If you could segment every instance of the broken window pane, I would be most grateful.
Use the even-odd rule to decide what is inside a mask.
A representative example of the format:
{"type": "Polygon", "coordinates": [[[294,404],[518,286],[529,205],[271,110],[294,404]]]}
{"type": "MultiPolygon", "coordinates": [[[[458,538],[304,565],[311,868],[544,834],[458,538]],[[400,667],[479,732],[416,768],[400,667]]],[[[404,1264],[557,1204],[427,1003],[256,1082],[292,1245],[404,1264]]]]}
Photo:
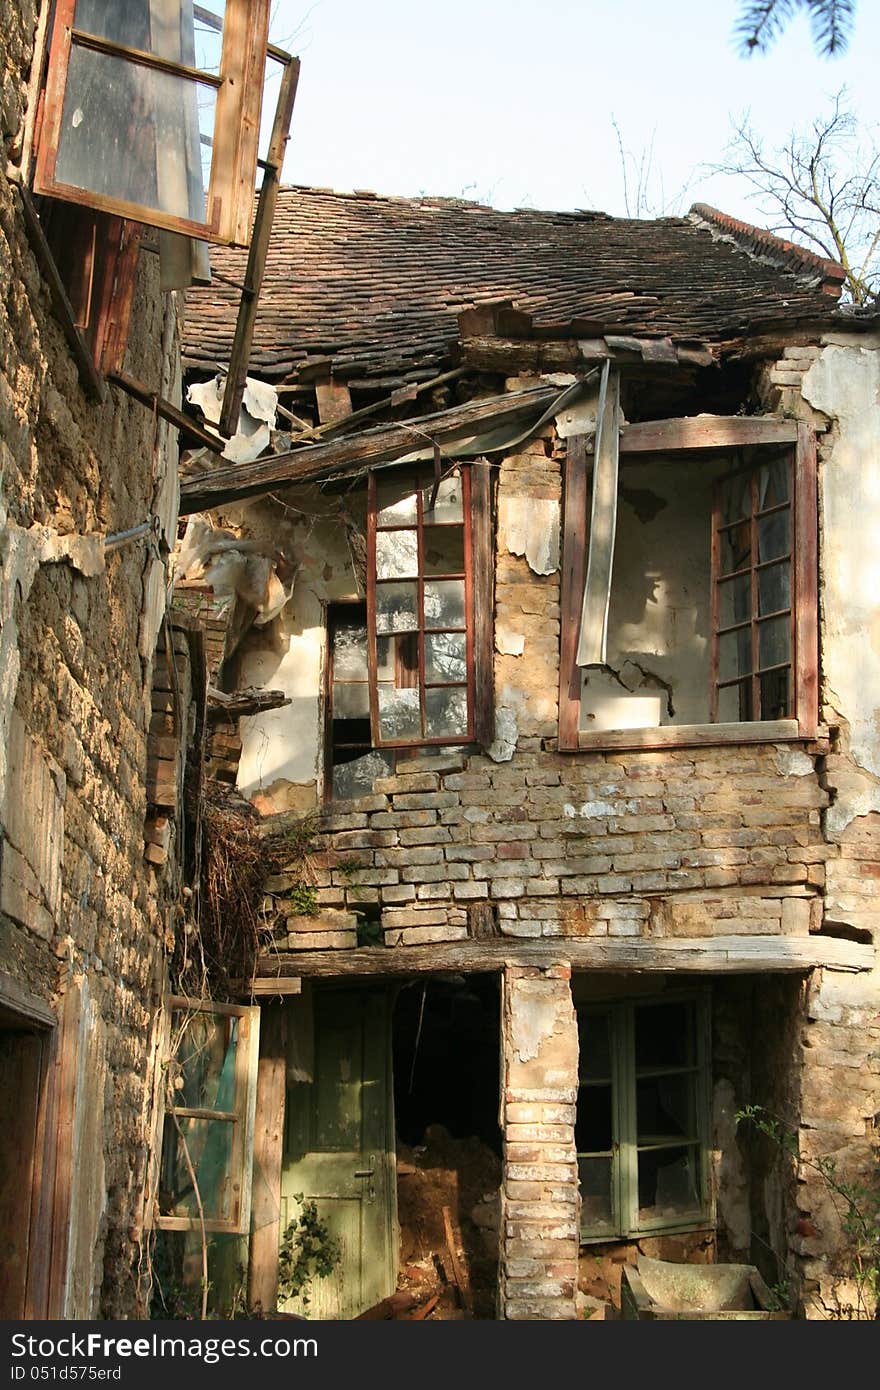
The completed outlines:
{"type": "Polygon", "coordinates": [[[424,583],[424,607],[426,628],[465,628],[465,585],[464,580],[437,580],[424,583]]]}
{"type": "Polygon", "coordinates": [[[367,632],[366,623],[351,619],[337,619],[333,639],[333,678],[340,681],[366,680],[368,676],[367,659],[367,632]]]}
{"type": "Polygon", "coordinates": [[[719,624],[722,629],[751,618],[751,574],[745,574],[725,581],[719,585],[719,624]]]}
{"type": "Polygon", "coordinates": [[[365,680],[361,682],[335,682],[333,692],[333,715],[335,720],[362,719],[369,719],[369,687],[365,680]]]}
{"type": "Polygon", "coordinates": [[[585,1014],[579,1019],[580,1039],[579,1072],[581,1080],[611,1080],[610,1014],[585,1014]]]}
{"type": "Polygon", "coordinates": [[[720,532],[721,566],[721,575],[735,574],[751,565],[751,527],[749,522],[720,532]]]}
{"type": "Polygon", "coordinates": [[[762,669],[786,663],[790,660],[790,646],[791,626],[789,616],[762,621],[758,626],[759,666],[762,669]]]}
{"type": "Polygon", "coordinates": [[[166,1115],[163,1145],[163,1170],[159,1196],[161,1215],[199,1219],[199,1207],[196,1192],[197,1186],[205,1220],[229,1220],[232,1215],[231,1171],[234,1124],[229,1121],[166,1115]],[[190,1165],[197,1182],[193,1183],[190,1165]]]}
{"type": "Polygon", "coordinates": [[[741,683],[721,688],[718,693],[718,717],[721,722],[745,722],[751,720],[753,716],[751,677],[741,683]]]}
{"type": "Polygon", "coordinates": [[[390,579],[414,577],[418,575],[418,551],[417,532],[413,530],[393,530],[378,533],[376,537],[376,575],[378,579],[390,579]]]}
{"type": "Polygon", "coordinates": [[[463,522],[462,481],[461,476],[453,475],[442,480],[440,484],[434,509],[429,509],[430,500],[433,489],[433,484],[423,491],[424,524],[454,524],[463,522]]]}
{"type": "Polygon", "coordinates": [[[757,481],[757,510],[762,511],[790,500],[790,466],[787,460],[777,460],[772,463],[763,466],[758,470],[757,481]]]}
{"type": "Polygon", "coordinates": [[[724,527],[748,518],[752,511],[751,497],[751,474],[742,473],[725,481],[722,489],[721,508],[721,523],[724,527]]]}
{"type": "Polygon", "coordinates": [[[781,670],[767,673],[759,677],[762,719],[789,718],[791,710],[791,670],[787,667],[781,670]]]}
{"type": "Polygon", "coordinates": [[[610,1158],[578,1158],[578,1172],[582,1207],[581,1212],[582,1225],[586,1227],[599,1227],[612,1223],[611,1177],[612,1171],[612,1162],[610,1158]]]}
{"type": "Polygon", "coordinates": [[[377,690],[380,733],[384,740],[412,739],[422,737],[419,692],[417,688],[399,689],[380,682],[377,690]]]}
{"type": "Polygon", "coordinates": [[[693,1074],[677,1075],[638,1079],[636,1091],[637,1125],[637,1142],[641,1145],[657,1144],[671,1139],[692,1138],[694,1125],[693,1074]]]}
{"type": "Polygon", "coordinates": [[[430,738],[448,737],[453,738],[464,737],[468,731],[467,686],[428,689],[425,693],[425,702],[426,736],[430,738]]]}
{"type": "Polygon", "coordinates": [[[417,499],[411,484],[392,474],[377,477],[376,487],[377,501],[377,512],[376,523],[379,528],[398,526],[415,525],[417,517],[417,499]]]}
{"type": "Polygon", "coordinates": [[[696,1145],[640,1152],[638,1156],[638,1216],[640,1224],[697,1213],[701,1205],[699,1170],[699,1151],[696,1145]]]}
{"type": "Polygon", "coordinates": [[[442,633],[426,633],[425,638],[425,677],[428,683],[461,682],[467,680],[467,638],[465,633],[444,632],[442,633]]]}
{"type": "Polygon", "coordinates": [[[464,540],[464,532],[462,527],[433,527],[424,529],[424,571],[426,575],[432,575],[464,573],[465,565],[464,540]]]}
{"type": "Polygon", "coordinates": [[[376,629],[379,634],[418,630],[418,608],[417,587],[416,583],[392,583],[376,584],[376,629]]]}
{"type": "Polygon", "coordinates": [[[393,768],[392,755],[376,750],[371,751],[349,761],[335,765],[332,770],[332,796],[337,799],[345,799],[358,798],[372,793],[375,779],[391,775],[393,768]]]}
{"type": "Polygon", "coordinates": [[[683,1001],[640,1006],[635,1011],[635,1062],[638,1070],[648,1068],[659,1069],[691,1065],[694,1059],[693,1018],[694,1008],[691,1002],[683,1001]]]}
{"type": "Polygon", "coordinates": [[[239,1022],[237,1018],[200,1012],[187,1014],[177,1011],[173,1017],[173,1036],[181,1086],[175,1089],[175,1104],[190,1109],[213,1109],[230,1112],[234,1109],[235,1071],[235,1055],[238,1042],[239,1022]]]}
{"type": "Polygon", "coordinates": [[[580,1153],[610,1152],[613,1143],[612,1088],[608,1085],[588,1085],[581,1089],[576,1117],[575,1138],[576,1150],[580,1153]]]}

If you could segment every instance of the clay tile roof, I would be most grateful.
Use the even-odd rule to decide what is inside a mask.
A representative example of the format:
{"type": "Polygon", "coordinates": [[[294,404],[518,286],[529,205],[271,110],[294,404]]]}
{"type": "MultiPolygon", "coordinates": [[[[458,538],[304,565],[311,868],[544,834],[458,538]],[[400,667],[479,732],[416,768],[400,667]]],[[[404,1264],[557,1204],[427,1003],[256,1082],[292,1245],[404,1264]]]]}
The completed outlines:
{"type": "MultiPolygon", "coordinates": [[[[593,336],[604,333],[718,343],[741,337],[761,324],[828,317],[841,287],[841,267],[704,205],[696,205],[687,217],[649,221],[620,219],[594,212],[500,211],[458,199],[385,197],[362,191],[350,194],[290,186],[280,190],[257,322],[251,371],[273,380],[296,377],[306,364],[322,358],[340,379],[387,383],[428,378],[454,362],[462,310],[504,300],[531,317],[535,330],[593,336]]],[[[239,291],[215,279],[213,286],[189,290],[183,347],[186,364],[212,370],[228,361],[239,291]]],[[[247,253],[212,247],[212,266],[226,277],[241,281],[247,253]]]]}

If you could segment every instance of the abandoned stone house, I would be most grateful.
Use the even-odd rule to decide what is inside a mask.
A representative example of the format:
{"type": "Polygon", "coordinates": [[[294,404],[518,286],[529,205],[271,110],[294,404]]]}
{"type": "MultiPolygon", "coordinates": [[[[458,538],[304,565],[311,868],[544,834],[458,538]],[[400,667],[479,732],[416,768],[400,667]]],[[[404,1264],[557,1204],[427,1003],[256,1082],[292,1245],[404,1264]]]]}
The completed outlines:
{"type": "Polygon", "coordinates": [[[160,741],[205,716],[201,636],[178,618],[167,622],[168,559],[177,531],[180,290],[204,270],[205,239],[244,244],[250,236],[269,14],[268,0],[227,0],[222,19],[184,0],[135,0],[120,6],[97,0],[17,0],[3,6],[0,41],[0,686],[0,1312],[3,1318],[125,1317],[144,1314],[162,1079],[157,1079],[170,960],[193,875],[193,797],[173,825],[157,816],[160,741]]]}
{"type": "Polygon", "coordinates": [[[650,1256],[694,1266],[746,1261],[805,1317],[865,1309],[847,1232],[816,1158],[869,1186],[874,1176],[878,991],[873,941],[880,805],[874,546],[880,345],[876,316],[839,307],[841,269],[704,207],[656,224],[276,187],[297,65],[269,44],[266,0],[225,0],[222,19],[185,0],[16,0],[0,33],[3,173],[0,183],[0,1035],[0,1312],[7,1318],[142,1316],[181,1310],[204,1274],[231,1308],[351,1317],[402,1287],[417,1315],[559,1319],[621,1306],[621,1272],[650,1256]],[[265,54],[283,73],[251,232],[265,54]],[[296,1287],[288,1277],[303,1220],[322,1231],[327,1271],[296,1287]],[[794,1159],[736,1117],[752,1105],[781,1118],[798,1148],[794,1159]],[[210,888],[248,867],[251,897],[210,888]],[[277,192],[261,305],[253,314],[277,192]],[[182,349],[190,413],[180,413],[182,349]]]}
{"type": "MultiPolygon", "coordinates": [[[[261,948],[247,996],[261,1007],[248,1275],[251,1306],[302,1308],[279,1273],[279,1248],[310,1201],[335,1245],[331,1271],[312,1280],[310,1316],[354,1316],[398,1287],[439,1290],[447,1314],[561,1320],[620,1307],[622,1272],[651,1257],[687,1264],[752,1263],[785,1308],[812,1319],[865,1308],[840,1208],[815,1163],[832,1157],[845,1180],[875,1184],[879,983],[874,961],[880,813],[877,563],[880,338],[876,313],[840,305],[841,268],[704,205],[677,219],[626,222],[597,213],[500,212],[464,201],[281,189],[249,363],[249,423],[221,457],[196,449],[183,457],[177,598],[212,634],[207,675],[215,690],[262,692],[263,707],[214,727],[206,756],[213,779],[258,811],[267,837],[309,824],[310,841],[265,881],[261,948]],[[737,1118],[751,1106],[780,1119],[795,1153],[737,1118]]],[[[192,291],[182,350],[189,399],[210,417],[232,347],[241,252],[220,250],[213,285],[192,291]]]]}

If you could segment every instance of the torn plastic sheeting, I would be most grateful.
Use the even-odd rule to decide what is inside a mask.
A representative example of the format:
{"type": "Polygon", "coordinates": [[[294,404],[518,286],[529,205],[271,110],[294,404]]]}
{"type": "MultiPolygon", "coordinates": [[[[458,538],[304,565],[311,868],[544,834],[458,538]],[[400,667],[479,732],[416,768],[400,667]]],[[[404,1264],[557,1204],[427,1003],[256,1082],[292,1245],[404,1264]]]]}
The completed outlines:
{"type": "Polygon", "coordinates": [[[600,389],[592,484],[592,499],[587,568],[576,662],[578,666],[604,665],[606,661],[608,619],[617,518],[619,443],[619,374],[605,362],[600,389]]]}

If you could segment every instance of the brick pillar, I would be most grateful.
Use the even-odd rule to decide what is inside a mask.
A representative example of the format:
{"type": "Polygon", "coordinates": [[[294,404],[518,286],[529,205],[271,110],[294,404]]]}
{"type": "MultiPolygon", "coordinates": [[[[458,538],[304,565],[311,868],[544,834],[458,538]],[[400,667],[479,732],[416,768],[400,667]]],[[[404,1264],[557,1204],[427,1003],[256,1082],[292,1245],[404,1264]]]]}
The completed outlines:
{"type": "Polygon", "coordinates": [[[579,1232],[579,1199],[574,1132],[578,1061],[577,1023],[571,995],[569,964],[560,964],[545,968],[509,966],[505,969],[502,1021],[503,1088],[502,1093],[502,1121],[504,1148],[499,1294],[499,1317],[506,1319],[575,1319],[579,1232]]]}

